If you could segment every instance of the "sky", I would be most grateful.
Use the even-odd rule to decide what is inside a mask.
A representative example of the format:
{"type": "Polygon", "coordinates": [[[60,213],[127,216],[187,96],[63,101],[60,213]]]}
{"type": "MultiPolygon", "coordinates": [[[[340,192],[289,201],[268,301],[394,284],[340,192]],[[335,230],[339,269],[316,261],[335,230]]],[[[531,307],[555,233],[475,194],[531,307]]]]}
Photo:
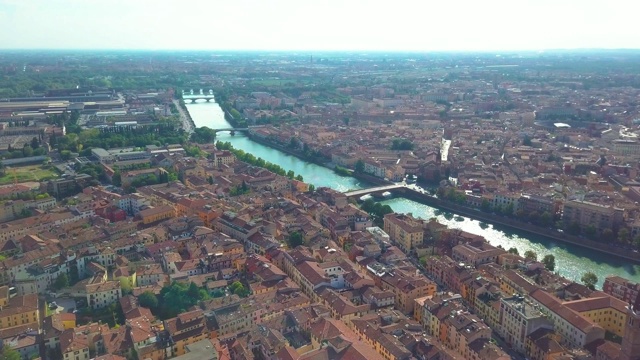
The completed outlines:
{"type": "Polygon", "coordinates": [[[640,49],[640,27],[636,25],[640,4],[634,0],[438,0],[155,0],[0,0],[0,49],[133,49],[156,50],[270,50],[469,51],[494,51],[598,48],[602,49],[640,49]]]}

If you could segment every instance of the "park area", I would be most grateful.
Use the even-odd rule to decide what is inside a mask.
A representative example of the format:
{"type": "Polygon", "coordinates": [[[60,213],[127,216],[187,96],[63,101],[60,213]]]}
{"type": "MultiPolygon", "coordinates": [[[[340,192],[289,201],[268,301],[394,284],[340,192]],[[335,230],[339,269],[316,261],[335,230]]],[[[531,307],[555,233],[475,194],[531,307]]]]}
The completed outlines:
{"type": "Polygon", "coordinates": [[[52,166],[48,165],[34,164],[36,165],[32,165],[17,167],[8,167],[2,170],[3,174],[0,178],[0,185],[13,184],[14,180],[18,183],[32,181],[43,181],[58,177],[58,174],[52,166]]]}

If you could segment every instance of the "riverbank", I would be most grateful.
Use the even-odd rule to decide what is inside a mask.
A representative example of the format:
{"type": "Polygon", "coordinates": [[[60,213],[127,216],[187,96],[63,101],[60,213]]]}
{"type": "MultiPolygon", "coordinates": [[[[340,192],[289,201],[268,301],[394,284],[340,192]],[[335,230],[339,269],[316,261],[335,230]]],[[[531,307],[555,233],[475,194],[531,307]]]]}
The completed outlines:
{"type": "Polygon", "coordinates": [[[180,101],[173,98],[173,102],[177,109],[179,113],[180,120],[182,124],[183,129],[188,133],[193,133],[196,127],[194,122],[185,106],[183,102],[180,101]]]}
{"type": "MultiPolygon", "coordinates": [[[[248,132],[247,137],[253,141],[262,145],[267,146],[295,157],[301,160],[315,164],[331,170],[335,172],[333,167],[331,167],[329,162],[326,163],[315,161],[306,157],[298,151],[282,146],[282,145],[271,142],[252,135],[248,132]]],[[[345,176],[346,175],[335,173],[341,176],[345,176]]]]}
{"type": "MultiPolygon", "coordinates": [[[[592,250],[586,247],[573,245],[564,241],[557,241],[545,235],[536,235],[532,232],[511,230],[517,227],[502,225],[490,218],[485,224],[466,216],[444,216],[443,212],[454,213],[449,210],[441,210],[418,201],[410,193],[405,197],[392,197],[380,201],[383,205],[388,204],[396,213],[411,213],[424,219],[437,218],[439,222],[451,228],[456,228],[484,237],[495,246],[499,245],[506,249],[514,247],[522,253],[529,250],[542,254],[552,253],[556,256],[557,272],[562,276],[579,282],[586,269],[593,271],[600,278],[599,287],[607,276],[615,275],[640,283],[640,267],[635,261],[621,260],[616,256],[608,255],[600,250],[592,250]]],[[[380,178],[369,179],[364,176],[347,177],[339,176],[329,168],[317,165],[291,153],[275,149],[271,144],[259,143],[243,135],[233,135],[223,132],[217,135],[216,139],[223,142],[229,142],[236,148],[260,157],[265,160],[302,175],[307,183],[314,184],[316,188],[328,187],[340,192],[371,187],[385,180],[380,178]]],[[[214,129],[234,127],[225,119],[224,111],[216,102],[185,104],[197,127],[206,126],[214,129]]],[[[464,213],[477,218],[473,213],[464,213]]]]}
{"type": "Polygon", "coordinates": [[[402,188],[393,191],[406,198],[438,209],[455,213],[477,220],[505,226],[514,230],[526,232],[530,234],[541,236],[560,242],[581,247],[601,253],[613,256],[640,264],[640,253],[631,252],[613,247],[586,239],[561,233],[554,229],[545,228],[515,220],[498,215],[482,212],[476,209],[471,208],[452,203],[414,190],[409,188],[402,188]]]}

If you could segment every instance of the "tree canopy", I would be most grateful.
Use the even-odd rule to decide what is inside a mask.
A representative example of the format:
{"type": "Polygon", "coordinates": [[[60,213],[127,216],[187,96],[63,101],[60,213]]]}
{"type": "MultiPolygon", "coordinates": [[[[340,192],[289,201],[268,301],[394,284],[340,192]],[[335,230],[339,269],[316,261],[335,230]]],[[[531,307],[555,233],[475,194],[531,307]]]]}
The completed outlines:
{"type": "Polygon", "coordinates": [[[159,316],[164,319],[174,317],[178,314],[186,311],[191,307],[195,305],[200,301],[209,299],[210,297],[206,290],[199,288],[196,284],[192,283],[188,284],[174,281],[170,285],[163,287],[160,293],[159,316]]]}
{"type": "Polygon", "coordinates": [[[138,298],[138,299],[140,306],[145,307],[151,309],[157,309],[159,302],[157,297],[153,292],[149,291],[144,291],[138,298]]]}
{"type": "Polygon", "coordinates": [[[598,282],[598,278],[596,274],[590,271],[588,271],[582,275],[581,280],[583,284],[592,290],[595,290],[595,286],[598,282]]]}
{"type": "Polygon", "coordinates": [[[524,258],[529,261],[537,261],[537,253],[532,250],[526,250],[524,254],[524,258]]]}
{"type": "Polygon", "coordinates": [[[300,232],[296,231],[293,231],[289,236],[288,240],[289,246],[290,248],[294,248],[300,245],[304,245],[304,240],[303,236],[300,232]]]}
{"type": "Polygon", "coordinates": [[[542,260],[543,265],[544,264],[546,269],[550,271],[554,271],[555,269],[556,264],[555,263],[555,256],[552,254],[546,254],[542,260]]]}
{"type": "Polygon", "coordinates": [[[212,129],[208,127],[205,126],[194,129],[194,131],[191,135],[190,140],[194,142],[203,144],[210,143],[214,141],[216,136],[216,132],[212,129]]]}

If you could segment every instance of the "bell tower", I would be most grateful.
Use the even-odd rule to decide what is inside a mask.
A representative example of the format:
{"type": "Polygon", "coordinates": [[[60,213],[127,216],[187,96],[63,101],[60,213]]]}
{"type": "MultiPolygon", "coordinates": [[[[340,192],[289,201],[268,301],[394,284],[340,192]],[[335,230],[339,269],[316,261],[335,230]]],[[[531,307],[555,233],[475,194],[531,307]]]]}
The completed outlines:
{"type": "Polygon", "coordinates": [[[634,305],[629,304],[627,307],[626,323],[623,336],[621,350],[621,360],[640,360],[640,308],[634,305]]]}

